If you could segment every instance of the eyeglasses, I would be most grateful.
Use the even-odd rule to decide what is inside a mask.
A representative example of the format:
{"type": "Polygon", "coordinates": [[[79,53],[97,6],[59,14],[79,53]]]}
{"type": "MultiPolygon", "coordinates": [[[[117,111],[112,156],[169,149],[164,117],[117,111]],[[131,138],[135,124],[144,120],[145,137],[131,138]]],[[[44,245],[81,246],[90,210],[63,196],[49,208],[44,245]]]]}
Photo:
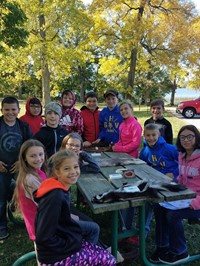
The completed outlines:
{"type": "Polygon", "coordinates": [[[194,137],[195,139],[195,135],[190,134],[185,136],[184,135],[180,135],[180,140],[183,141],[187,141],[185,140],[189,141],[192,141],[193,139],[194,137]]]}
{"type": "Polygon", "coordinates": [[[40,105],[30,104],[30,108],[35,108],[36,109],[37,108],[38,109],[42,107],[40,105]]]}
{"type": "Polygon", "coordinates": [[[69,146],[71,148],[81,148],[81,146],[77,144],[77,145],[69,143],[66,143],[66,146],[69,146]]]}

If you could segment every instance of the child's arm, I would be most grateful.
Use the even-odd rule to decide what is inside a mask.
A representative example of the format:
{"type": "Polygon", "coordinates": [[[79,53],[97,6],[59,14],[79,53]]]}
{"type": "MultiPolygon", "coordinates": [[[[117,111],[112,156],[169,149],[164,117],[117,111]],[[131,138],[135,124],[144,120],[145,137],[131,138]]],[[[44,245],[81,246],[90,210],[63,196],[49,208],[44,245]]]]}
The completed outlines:
{"type": "Polygon", "coordinates": [[[80,152],[79,156],[81,163],[82,161],[80,168],[81,172],[89,172],[98,173],[100,170],[100,168],[97,163],[90,154],[84,151],[80,152]],[[85,165],[84,163],[85,161],[85,165]]]}

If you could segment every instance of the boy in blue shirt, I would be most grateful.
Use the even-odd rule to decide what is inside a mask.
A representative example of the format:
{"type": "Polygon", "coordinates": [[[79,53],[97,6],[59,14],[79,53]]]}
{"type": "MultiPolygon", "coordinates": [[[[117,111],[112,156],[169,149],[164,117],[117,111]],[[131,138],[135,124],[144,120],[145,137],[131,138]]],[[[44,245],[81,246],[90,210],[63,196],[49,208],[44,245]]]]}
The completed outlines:
{"type": "Polygon", "coordinates": [[[119,138],[119,127],[123,119],[120,113],[118,103],[118,92],[115,90],[108,90],[104,95],[105,100],[107,105],[100,113],[99,117],[100,127],[100,132],[97,140],[92,143],[97,145],[100,141],[103,142],[104,146],[109,146],[110,144],[117,143],[119,138]]]}
{"type": "MultiPolygon", "coordinates": [[[[178,151],[176,147],[176,146],[167,143],[166,141],[160,134],[159,126],[156,124],[147,124],[144,128],[144,143],[145,145],[141,151],[140,154],[139,158],[146,162],[148,165],[154,168],[160,172],[168,176],[173,180],[171,181],[175,181],[178,176],[179,171],[178,168],[178,151]]],[[[150,229],[150,224],[153,213],[154,204],[150,204],[147,206],[148,210],[147,212],[146,210],[146,226],[145,224],[146,235],[147,235],[150,229]]]]}
{"type": "Polygon", "coordinates": [[[141,159],[146,162],[146,163],[160,172],[174,179],[178,176],[178,152],[176,146],[167,143],[166,141],[160,134],[159,126],[156,124],[147,124],[144,128],[144,143],[145,145],[143,149],[141,150],[140,155],[140,159],[141,159]]]}

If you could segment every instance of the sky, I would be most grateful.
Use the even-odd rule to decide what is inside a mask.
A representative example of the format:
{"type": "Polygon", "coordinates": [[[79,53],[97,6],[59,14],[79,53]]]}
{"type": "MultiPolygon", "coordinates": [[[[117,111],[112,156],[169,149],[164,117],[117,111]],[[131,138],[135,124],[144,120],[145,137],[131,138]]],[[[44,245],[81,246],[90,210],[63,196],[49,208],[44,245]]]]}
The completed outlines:
{"type": "Polygon", "coordinates": [[[196,7],[200,13],[200,1],[198,0],[193,0],[193,1],[196,6],[196,7]]]}

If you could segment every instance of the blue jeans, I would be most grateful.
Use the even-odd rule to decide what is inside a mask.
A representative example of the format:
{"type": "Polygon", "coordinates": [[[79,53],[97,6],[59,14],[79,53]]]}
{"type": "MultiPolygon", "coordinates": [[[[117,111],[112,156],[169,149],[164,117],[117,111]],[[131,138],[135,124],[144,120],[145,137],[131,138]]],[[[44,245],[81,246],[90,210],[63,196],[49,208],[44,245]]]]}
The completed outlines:
{"type": "MultiPolygon", "coordinates": [[[[129,207],[129,208],[121,210],[120,211],[120,216],[122,225],[122,229],[127,230],[125,229],[129,230],[132,228],[135,212],[135,207],[129,207]]],[[[150,225],[153,214],[154,205],[156,205],[153,203],[147,203],[145,207],[145,236],[147,237],[148,234],[150,230],[150,225]]],[[[137,229],[139,229],[139,221],[137,221],[136,226],[137,229]]]]}
{"type": "Polygon", "coordinates": [[[7,211],[7,202],[11,200],[13,193],[15,185],[15,183],[14,178],[13,180],[14,175],[9,173],[0,173],[0,230],[5,229],[7,230],[7,215],[6,217],[7,211]]]}
{"type": "Polygon", "coordinates": [[[76,221],[79,225],[82,231],[82,235],[84,240],[88,242],[90,242],[96,244],[97,244],[97,243],[99,239],[99,235],[100,229],[97,223],[90,221],[86,221],[78,220],[80,221],[76,221]]]}
{"type": "Polygon", "coordinates": [[[193,219],[200,218],[200,210],[195,210],[188,208],[177,210],[170,210],[162,207],[158,204],[156,204],[154,211],[155,215],[156,225],[156,241],[157,247],[169,247],[170,251],[171,251],[176,254],[181,254],[187,251],[186,239],[185,239],[183,223],[182,219],[193,219]]]}

